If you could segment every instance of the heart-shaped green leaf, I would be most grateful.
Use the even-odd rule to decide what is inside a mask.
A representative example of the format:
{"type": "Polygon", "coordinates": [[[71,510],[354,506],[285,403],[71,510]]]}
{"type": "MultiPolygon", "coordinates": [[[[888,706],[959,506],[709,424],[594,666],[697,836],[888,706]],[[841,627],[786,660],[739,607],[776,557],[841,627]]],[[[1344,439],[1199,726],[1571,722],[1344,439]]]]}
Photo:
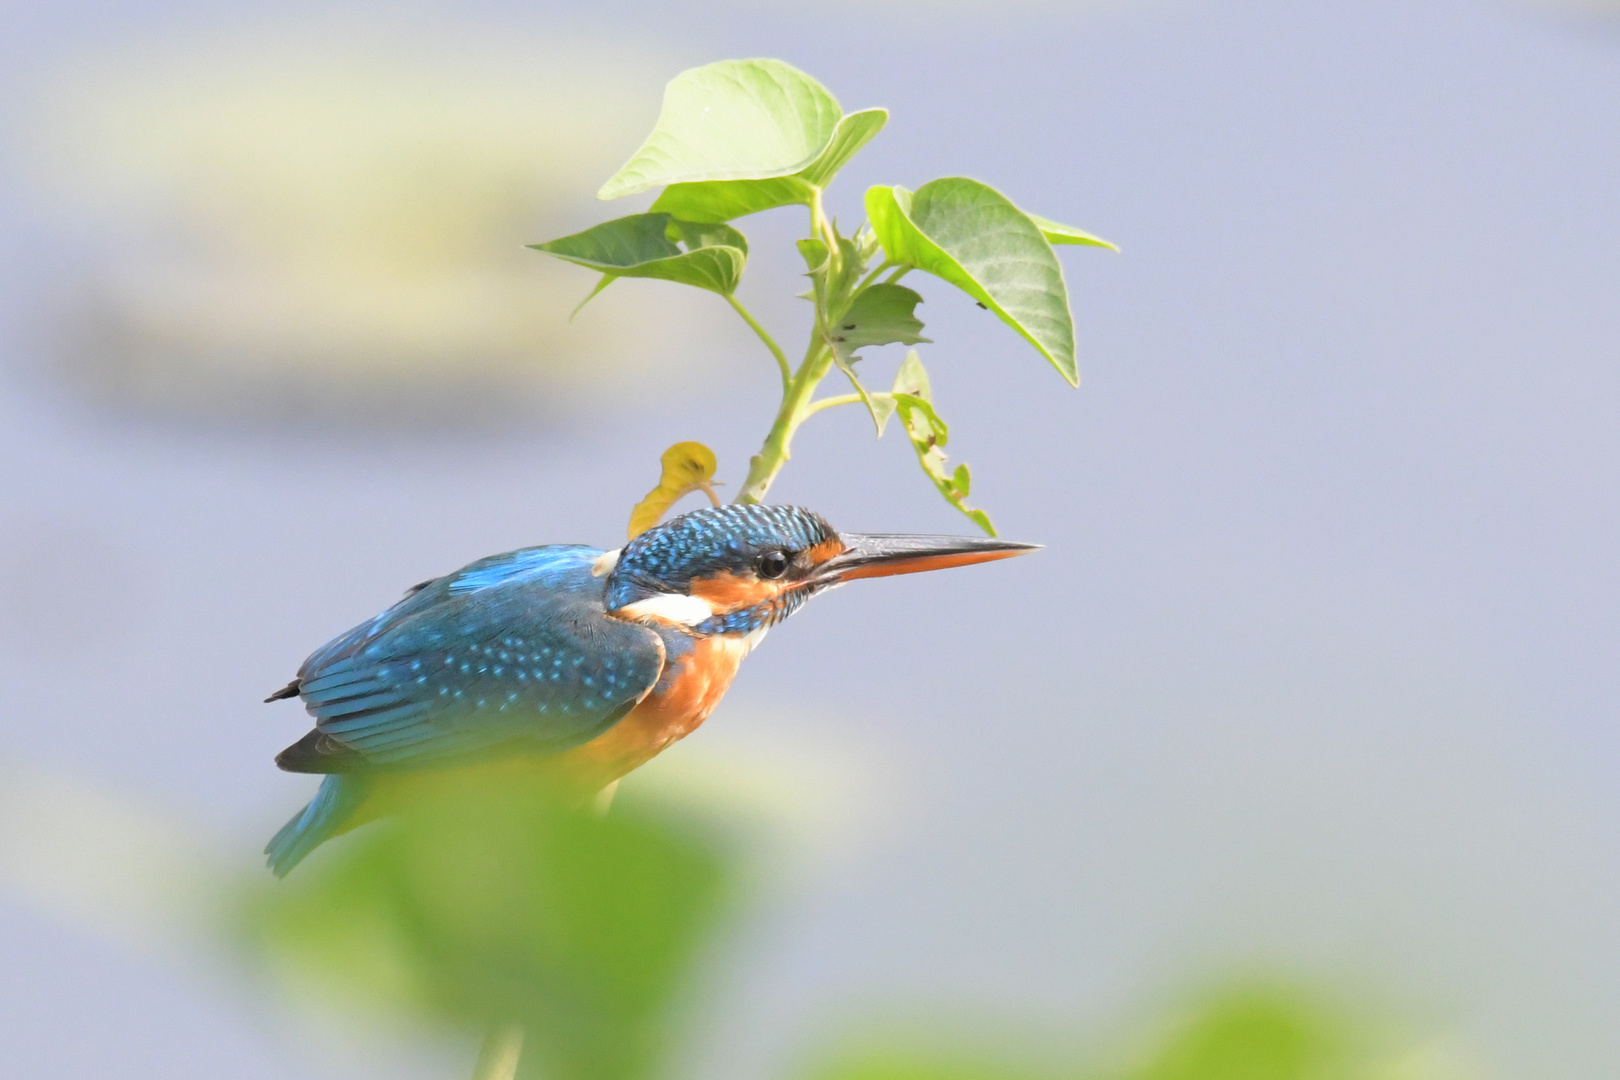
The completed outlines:
{"type": "Polygon", "coordinates": [[[967,178],[945,178],[925,184],[914,194],[899,186],[877,186],[867,190],[866,207],[873,228],[890,260],[928,271],[958,287],[993,312],[1036,347],[1073,386],[1080,384],[1074,353],[1074,329],[1062,269],[1040,226],[997,190],[967,178]]]}
{"type": "Polygon", "coordinates": [[[815,162],[832,141],[843,111],[836,100],[817,80],[774,58],[723,61],[684,71],[667,84],[662,109],[651,134],[628,162],[599,191],[598,198],[612,199],[671,184],[727,180],[756,180],[793,175],[815,162]]]}
{"type": "Polygon", "coordinates": [[[604,277],[591,296],[619,277],[637,277],[667,280],[729,295],[735,291],[747,260],[747,243],[742,234],[723,224],[683,222],[663,213],[647,213],[612,220],[582,232],[530,247],[573,263],[604,272],[604,277]]]}
{"type": "Polygon", "coordinates": [[[830,141],[817,158],[802,170],[789,176],[754,180],[728,180],[673,184],[667,188],[653,204],[652,210],[668,212],[685,220],[720,222],[785,205],[810,202],[817,190],[825,187],[845,164],[880,131],[887,121],[888,111],[879,108],[866,110],[845,116],[839,122],[830,141]]]}
{"type": "Polygon", "coordinates": [[[967,466],[959,463],[953,472],[946,467],[947,458],[942,448],[948,441],[949,429],[932,406],[929,379],[918,354],[915,350],[908,353],[897,374],[890,397],[918,457],[920,465],[945,499],[992,537],[998,534],[985,511],[967,506],[965,501],[970,492],[971,478],[967,466]]]}
{"type": "Polygon", "coordinates": [[[909,288],[895,284],[877,283],[869,287],[857,296],[843,317],[828,332],[835,363],[846,375],[869,410],[880,437],[895,408],[892,396],[869,394],[854,371],[855,354],[864,347],[896,343],[912,344],[928,341],[920,334],[924,324],[913,315],[916,305],[922,301],[921,296],[909,288]]]}
{"type": "Polygon", "coordinates": [[[1033,214],[1029,214],[1030,219],[1038,226],[1045,237],[1051,245],[1079,245],[1103,247],[1118,252],[1118,246],[1106,240],[1078,229],[1049,220],[1033,214]]]}

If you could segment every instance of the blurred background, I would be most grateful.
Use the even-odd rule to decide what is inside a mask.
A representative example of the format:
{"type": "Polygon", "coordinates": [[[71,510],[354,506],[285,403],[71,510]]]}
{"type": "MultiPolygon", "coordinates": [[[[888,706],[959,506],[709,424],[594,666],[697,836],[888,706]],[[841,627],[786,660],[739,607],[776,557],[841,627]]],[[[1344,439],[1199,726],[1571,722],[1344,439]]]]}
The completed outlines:
{"type": "MultiPolygon", "coordinates": [[[[1118,241],[1124,254],[1064,249],[1086,382],[1073,393],[1009,329],[939,282],[921,281],[936,401],[1002,535],[1048,545],[1036,559],[842,590],[775,631],[707,727],[625,785],[685,784],[770,831],[770,885],[717,966],[681,1074],[738,1079],[789,1074],[807,1042],[882,1008],[987,1017],[1107,1048],[1127,1044],[1199,988],[1247,978],[1299,983],[1399,1020],[1424,1065],[1388,1076],[1602,1079],[1620,1074],[1620,566],[1620,7],[1507,0],[1116,0],[1094,3],[649,4],[199,4],[67,1],[0,5],[0,1072],[35,1077],[464,1076],[468,1047],[372,1031],[275,996],[206,944],[179,896],[204,863],[253,872],[261,844],[314,787],[270,760],[307,727],[297,708],[259,705],[316,645],[392,602],[406,586],[497,550],[553,541],[615,546],[670,442],[706,441],[735,486],[776,408],[773,363],[717,296],[626,279],[568,321],[592,276],[521,247],[646,205],[592,198],[652,125],[662,83],[682,68],[730,56],[777,55],[821,79],[847,108],[889,106],[891,125],[840,177],[830,204],[852,226],[866,185],[972,174],[1035,211],[1118,241]]],[[[853,408],[816,417],[773,493],[855,531],[967,531],[893,433],[879,444],[853,408]]],[[[744,220],[754,255],[740,295],[781,338],[802,340],[795,210],[744,220]]]]}

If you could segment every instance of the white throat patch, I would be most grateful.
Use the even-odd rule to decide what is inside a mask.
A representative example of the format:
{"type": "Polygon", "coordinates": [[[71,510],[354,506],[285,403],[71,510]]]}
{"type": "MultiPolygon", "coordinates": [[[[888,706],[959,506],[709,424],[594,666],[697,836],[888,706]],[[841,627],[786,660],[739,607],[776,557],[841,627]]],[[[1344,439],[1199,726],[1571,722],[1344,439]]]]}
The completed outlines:
{"type": "Polygon", "coordinates": [[[620,618],[651,619],[688,626],[694,626],[715,616],[715,610],[708,602],[700,598],[682,594],[659,594],[629,604],[615,612],[620,618]]]}

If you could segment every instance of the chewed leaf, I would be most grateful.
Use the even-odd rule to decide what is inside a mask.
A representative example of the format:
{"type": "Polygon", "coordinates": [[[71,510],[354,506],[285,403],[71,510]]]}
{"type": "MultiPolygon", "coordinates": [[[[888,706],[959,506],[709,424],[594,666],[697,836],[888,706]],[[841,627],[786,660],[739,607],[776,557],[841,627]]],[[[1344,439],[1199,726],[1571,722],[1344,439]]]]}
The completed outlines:
{"type": "Polygon", "coordinates": [[[723,180],[672,184],[662,193],[652,206],[652,210],[668,212],[685,220],[722,222],[780,206],[810,202],[816,191],[826,187],[841,168],[883,128],[889,115],[885,109],[869,109],[842,117],[828,143],[813,162],[792,175],[762,179],[723,180]]]}
{"type": "Polygon", "coordinates": [[[674,503],[694,491],[703,490],[715,505],[720,505],[712,486],[712,480],[718,463],[713,451],[701,443],[689,441],[675,444],[666,450],[661,458],[662,472],[659,484],[633,509],[627,533],[631,539],[659,522],[674,503]]]}
{"type": "Polygon", "coordinates": [[[988,308],[1038,349],[1073,386],[1080,382],[1075,360],[1074,327],[1061,267],[1041,227],[1003,195],[980,182],[964,178],[947,178],[928,182],[914,194],[899,186],[869,188],[865,203],[873,227],[889,260],[922,269],[951,283],[988,308]]]}
{"type": "Polygon", "coordinates": [[[913,344],[929,340],[919,335],[923,325],[912,313],[922,298],[914,291],[896,284],[879,283],[871,286],[858,296],[843,317],[828,331],[835,363],[844,372],[867,407],[880,437],[895,407],[889,395],[871,395],[862,384],[854,368],[857,351],[865,347],[896,343],[913,344]]]}
{"type": "Polygon", "coordinates": [[[728,180],[757,180],[789,176],[813,164],[831,144],[843,113],[837,101],[819,82],[782,61],[771,59],[721,61],[682,72],[667,85],[659,117],[645,143],[599,191],[598,198],[613,199],[665,185],[728,180]]]}
{"type": "Polygon", "coordinates": [[[723,224],[685,222],[662,212],[627,216],[597,225],[582,232],[529,247],[573,263],[603,272],[604,278],[590,296],[594,295],[619,276],[668,280],[728,295],[735,291],[747,261],[748,243],[741,233],[723,224]]]}
{"type": "Polygon", "coordinates": [[[906,393],[893,393],[891,395],[913,441],[924,441],[928,450],[948,444],[949,428],[927,400],[906,393]]]}
{"type": "Polygon", "coordinates": [[[922,468],[946,500],[991,536],[997,535],[992,522],[984,511],[967,505],[966,500],[970,490],[970,474],[966,464],[958,464],[953,472],[948,468],[946,455],[943,450],[945,426],[929,404],[909,395],[893,395],[896,411],[911,440],[922,468]]]}
{"type": "Polygon", "coordinates": [[[1118,252],[1118,246],[1104,239],[1075,228],[1057,223],[1033,214],[1029,214],[1030,219],[1038,226],[1048,242],[1054,245],[1079,245],[1103,247],[1118,252]]]}
{"type": "Polygon", "coordinates": [[[948,441],[949,429],[931,404],[927,375],[916,352],[912,351],[903,363],[890,396],[924,471],[945,499],[992,537],[998,534],[985,511],[968,506],[966,501],[971,485],[970,472],[965,464],[958,464],[954,470],[949,469],[943,448],[948,441]]]}
{"type": "Polygon", "coordinates": [[[893,343],[913,344],[929,341],[920,334],[923,324],[912,312],[923,299],[917,292],[898,284],[878,283],[869,287],[858,296],[837,325],[830,330],[834,351],[852,354],[862,348],[893,343]]]}

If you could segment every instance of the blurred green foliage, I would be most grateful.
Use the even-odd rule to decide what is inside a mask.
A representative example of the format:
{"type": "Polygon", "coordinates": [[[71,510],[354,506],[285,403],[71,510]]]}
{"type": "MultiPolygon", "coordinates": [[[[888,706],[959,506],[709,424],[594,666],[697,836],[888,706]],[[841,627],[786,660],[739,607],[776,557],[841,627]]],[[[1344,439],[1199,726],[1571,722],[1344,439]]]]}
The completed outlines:
{"type": "Polygon", "coordinates": [[[1237,987],[1211,996],[1192,1016],[1170,1032],[1143,1065],[1126,1073],[1130,1080],[1336,1080],[1368,1075],[1358,1060],[1361,1050],[1347,1020],[1299,989],[1276,987],[1237,987]]]}
{"type": "MultiPolygon", "coordinates": [[[[255,885],[246,908],[246,933],[256,960],[326,1002],[357,1009],[382,1007],[434,1028],[518,1025],[525,1033],[521,1074],[564,1080],[637,1080],[664,1075],[698,999],[702,963],[738,915],[743,847],[716,825],[682,809],[638,799],[599,816],[536,787],[532,779],[505,777],[428,784],[397,814],[319,852],[285,882],[255,885]]],[[[956,1023],[929,1038],[897,1020],[824,1052],[804,1080],[1455,1080],[1468,1074],[1444,1061],[1434,1064],[1331,997],[1285,983],[1247,980],[1216,988],[1131,1042],[1129,1055],[1013,1043],[993,1023],[956,1023]]]]}
{"type": "Polygon", "coordinates": [[[1005,1033],[958,1023],[929,1037],[878,1030],[807,1071],[807,1080],[1460,1080],[1471,1075],[1452,1055],[1414,1051],[1412,1041],[1389,1037],[1383,1026],[1344,1004],[1307,986],[1283,982],[1240,979],[1213,988],[1129,1043],[1129,1053],[1121,1055],[1117,1036],[1095,1052],[1055,1051],[1049,1044],[1009,1046],[1005,1033]],[[963,1029],[982,1035],[978,1044],[963,1041],[963,1029]]]}
{"type": "Polygon", "coordinates": [[[666,1028],[702,946],[714,932],[733,887],[731,864],[719,835],[686,818],[625,808],[609,817],[579,811],[530,783],[483,780],[477,784],[443,784],[393,818],[324,853],[283,884],[256,889],[247,914],[247,933],[259,959],[298,980],[317,984],[335,998],[399,1009],[424,1019],[455,1024],[520,1024],[527,1034],[524,1058],[549,1076],[571,1080],[624,1080],[651,1074],[670,1038],[666,1028]]]}

